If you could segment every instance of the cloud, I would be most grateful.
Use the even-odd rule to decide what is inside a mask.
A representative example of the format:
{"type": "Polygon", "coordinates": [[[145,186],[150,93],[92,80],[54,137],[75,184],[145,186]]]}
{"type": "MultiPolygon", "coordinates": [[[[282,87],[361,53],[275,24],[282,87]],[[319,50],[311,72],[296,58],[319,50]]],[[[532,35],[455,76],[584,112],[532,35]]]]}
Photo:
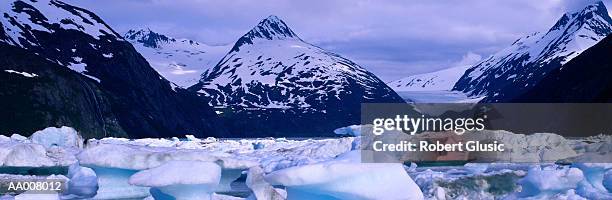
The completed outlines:
{"type": "Polygon", "coordinates": [[[404,76],[431,71],[445,67],[450,67],[462,60],[468,50],[478,55],[487,56],[507,46],[517,39],[532,32],[546,30],[570,7],[575,6],[579,0],[524,0],[502,1],[478,0],[450,1],[416,1],[394,0],[375,1],[367,0],[313,0],[309,1],[293,0],[234,0],[228,1],[206,0],[104,0],[66,0],[66,1],[89,9],[98,14],[114,28],[122,32],[134,27],[146,26],[163,33],[167,33],[173,36],[193,39],[210,44],[228,44],[234,42],[262,19],[272,14],[279,16],[304,40],[352,59],[381,77],[404,76]]]}
{"type": "Polygon", "coordinates": [[[464,66],[473,65],[477,63],[482,60],[482,56],[474,53],[470,51],[463,56],[461,60],[455,63],[455,66],[464,66]]]}
{"type": "Polygon", "coordinates": [[[594,4],[598,2],[601,2],[601,0],[565,0],[567,1],[562,1],[562,6],[566,13],[567,12],[576,12],[581,10],[587,6],[587,5],[594,4]]]}

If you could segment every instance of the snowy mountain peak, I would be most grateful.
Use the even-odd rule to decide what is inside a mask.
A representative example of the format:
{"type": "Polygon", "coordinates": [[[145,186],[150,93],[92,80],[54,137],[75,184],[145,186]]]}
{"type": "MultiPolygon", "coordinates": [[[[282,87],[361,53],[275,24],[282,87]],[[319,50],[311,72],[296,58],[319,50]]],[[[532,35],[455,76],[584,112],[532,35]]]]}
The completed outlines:
{"type": "Polygon", "coordinates": [[[148,28],[143,28],[139,29],[133,29],[128,31],[124,34],[124,38],[131,43],[136,48],[139,53],[145,57],[152,67],[164,77],[180,87],[187,87],[197,83],[203,70],[214,66],[223,56],[228,51],[231,46],[227,45],[219,46],[212,46],[189,39],[177,39],[169,33],[161,33],[153,31],[148,28]]]}
{"type": "Polygon", "coordinates": [[[306,108],[319,112],[328,112],[327,108],[337,110],[336,103],[343,102],[346,107],[351,102],[358,106],[360,102],[401,102],[401,98],[376,76],[355,63],[334,53],[325,50],[310,44],[300,39],[278,17],[272,16],[264,20],[237,41],[233,50],[226,54],[216,66],[204,72],[199,83],[189,88],[211,99],[211,105],[218,106],[234,106],[252,108],[306,108]]]}
{"type": "Polygon", "coordinates": [[[544,76],[552,70],[560,67],[598,42],[612,32],[612,21],[603,3],[597,1],[566,13],[546,32],[539,32],[520,39],[515,42],[510,46],[498,52],[467,70],[454,87],[454,90],[459,90],[468,93],[473,96],[486,96],[485,101],[502,101],[513,98],[524,90],[534,86],[544,76]]]}
{"type": "Polygon", "coordinates": [[[272,15],[261,21],[257,25],[244,35],[237,41],[235,45],[232,49],[232,51],[239,51],[240,46],[247,44],[253,44],[255,40],[261,39],[266,40],[282,40],[295,39],[300,40],[298,36],[286,25],[284,21],[276,16],[272,15]]]}
{"type": "Polygon", "coordinates": [[[128,31],[124,34],[124,38],[133,43],[139,43],[146,47],[153,48],[162,48],[169,45],[173,43],[181,43],[185,45],[199,46],[201,43],[188,39],[178,39],[158,33],[153,31],[149,28],[142,28],[140,29],[132,29],[128,31]]]}
{"type": "Polygon", "coordinates": [[[0,6],[0,41],[17,46],[40,46],[38,39],[35,35],[36,31],[52,33],[59,30],[76,31],[85,33],[96,39],[104,36],[118,39],[122,38],[115,32],[97,16],[93,13],[87,10],[67,4],[63,2],[55,0],[31,0],[27,1],[13,0],[8,1],[1,1],[0,6]]]}
{"type": "Polygon", "coordinates": [[[142,28],[144,29],[133,30],[129,30],[124,36],[124,38],[130,41],[135,41],[143,44],[144,46],[154,48],[160,48],[164,42],[165,43],[176,42],[176,39],[172,38],[166,36],[152,31],[151,29],[147,28],[142,28]]]}
{"type": "Polygon", "coordinates": [[[564,14],[548,32],[553,32],[553,31],[566,29],[572,27],[577,27],[576,29],[581,28],[586,25],[588,29],[593,29],[591,30],[599,35],[607,35],[608,32],[610,32],[610,24],[612,24],[612,19],[611,19],[605,6],[600,0],[598,2],[586,5],[582,9],[574,10],[569,11],[564,14]]]}
{"type": "Polygon", "coordinates": [[[582,6],[581,7],[579,6],[573,9],[570,8],[566,13],[566,15],[572,16],[573,15],[584,13],[596,13],[597,15],[604,16],[608,15],[607,10],[604,3],[601,1],[596,1],[594,2],[588,2],[582,6]]]}

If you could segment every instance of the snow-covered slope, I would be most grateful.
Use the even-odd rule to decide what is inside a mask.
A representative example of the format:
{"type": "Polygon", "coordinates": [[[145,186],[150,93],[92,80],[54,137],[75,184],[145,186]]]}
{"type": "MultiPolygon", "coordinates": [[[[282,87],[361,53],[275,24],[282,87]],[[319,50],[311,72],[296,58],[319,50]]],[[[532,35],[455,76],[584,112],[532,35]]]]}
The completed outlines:
{"type": "Polygon", "coordinates": [[[34,78],[20,79],[16,78],[15,73],[2,73],[2,80],[0,96],[0,119],[12,122],[0,124],[0,132],[28,132],[48,126],[71,126],[91,137],[109,136],[118,133],[127,133],[132,137],[159,136],[189,133],[200,134],[209,133],[213,135],[223,128],[211,126],[216,116],[211,108],[198,99],[196,95],[179,88],[172,88],[170,83],[152,68],[144,58],[124,39],[93,12],[55,0],[8,0],[0,2],[0,53],[2,57],[0,64],[0,71],[10,70],[37,74],[34,78]]]}
{"type": "Polygon", "coordinates": [[[612,20],[608,14],[607,9],[602,2],[586,5],[583,9],[566,13],[557,21],[555,25],[546,32],[538,32],[517,40],[509,47],[491,56],[468,70],[459,80],[453,89],[468,93],[473,96],[487,96],[483,101],[493,102],[508,101],[534,85],[544,76],[552,70],[560,67],[586,49],[592,46],[612,32],[612,20]]]}
{"type": "Polygon", "coordinates": [[[188,39],[177,39],[163,34],[157,33],[147,28],[130,30],[124,34],[124,38],[133,44],[137,51],[142,54],[153,68],[168,80],[182,87],[187,87],[196,84],[199,80],[201,75],[205,69],[212,68],[227,52],[232,47],[228,45],[224,46],[212,46],[199,42],[188,39]]]}
{"type": "MultiPolygon", "coordinates": [[[[4,42],[8,44],[28,49],[36,49],[40,51],[45,48],[47,38],[39,38],[41,33],[47,33],[51,34],[55,32],[59,29],[71,32],[83,32],[94,39],[111,38],[117,40],[124,40],[98,17],[94,14],[87,10],[69,5],[60,1],[50,0],[31,1],[7,1],[0,4],[0,11],[3,15],[0,19],[1,26],[0,33],[0,41],[4,42]]],[[[50,59],[61,65],[66,65],[71,69],[84,75],[99,82],[99,78],[89,72],[85,68],[85,64],[82,57],[76,55],[65,59],[50,59]]],[[[99,52],[107,57],[112,57],[112,53],[104,52],[99,52]]],[[[75,54],[76,48],[72,48],[72,53],[66,52],[66,55],[75,54]]],[[[57,52],[61,49],[53,49],[57,52]]]]}
{"type": "Polygon", "coordinates": [[[211,104],[217,106],[234,106],[246,108],[302,108],[325,113],[328,108],[335,110],[350,109],[359,109],[359,106],[353,107],[346,107],[357,105],[361,102],[402,102],[401,98],[383,82],[374,75],[355,63],[338,55],[310,44],[299,38],[285,23],[275,16],[271,16],[261,22],[238,40],[230,52],[213,68],[204,73],[200,82],[189,88],[194,91],[198,91],[202,96],[211,97],[211,104]]]}
{"type": "Polygon", "coordinates": [[[388,83],[389,86],[394,90],[398,92],[401,91],[436,91],[451,90],[457,81],[465,72],[465,71],[472,66],[458,66],[433,72],[422,74],[415,75],[404,78],[388,83]]]}

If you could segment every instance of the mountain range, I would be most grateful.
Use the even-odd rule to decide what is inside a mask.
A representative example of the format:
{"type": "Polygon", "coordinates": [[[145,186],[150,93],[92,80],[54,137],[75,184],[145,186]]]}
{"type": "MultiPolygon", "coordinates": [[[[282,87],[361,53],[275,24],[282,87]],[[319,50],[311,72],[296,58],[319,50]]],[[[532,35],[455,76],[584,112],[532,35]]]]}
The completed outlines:
{"type": "Polygon", "coordinates": [[[168,35],[155,32],[148,28],[142,28],[140,29],[133,29],[126,32],[123,36],[126,40],[133,44],[137,51],[144,56],[151,66],[164,77],[178,86],[185,88],[193,85],[197,83],[205,69],[212,68],[229,50],[232,47],[228,45],[222,46],[213,46],[200,42],[189,39],[178,39],[168,35]]]}
{"type": "Polygon", "coordinates": [[[146,29],[135,29],[120,35],[94,13],[57,0],[19,1],[2,2],[2,16],[0,20],[0,54],[5,58],[0,63],[0,76],[4,81],[0,88],[1,120],[13,122],[0,125],[2,134],[19,133],[24,135],[49,126],[73,126],[87,138],[112,136],[133,138],[182,136],[189,133],[197,136],[238,137],[289,136],[312,136],[333,135],[332,130],[338,127],[359,123],[361,103],[374,102],[402,103],[402,99],[390,88],[374,75],[352,61],[303,41],[280,18],[269,16],[239,39],[232,47],[212,46],[186,39],[178,39],[146,29]],[[285,123],[269,123],[282,120],[285,123]]]}
{"type": "Polygon", "coordinates": [[[612,49],[612,36],[610,35],[592,47],[586,50],[576,57],[561,67],[553,70],[540,80],[538,84],[528,90],[512,101],[514,102],[529,102],[552,103],[608,103],[612,102],[612,80],[609,75],[612,74],[612,56],[610,56],[612,49]]]}
{"type": "Polygon", "coordinates": [[[70,126],[76,128],[85,138],[102,137],[169,137],[187,135],[225,137],[295,137],[332,136],[335,128],[361,123],[361,104],[366,103],[406,103],[395,91],[456,90],[486,102],[608,102],[611,96],[612,86],[607,77],[611,42],[612,20],[602,2],[590,4],[583,9],[566,13],[546,32],[532,34],[472,66],[463,66],[410,77],[386,84],[375,75],[349,59],[304,41],[282,20],[274,15],[265,18],[239,38],[232,46],[213,46],[188,39],[180,39],[145,28],[129,30],[123,35],[119,34],[94,13],[56,0],[12,0],[0,3],[0,80],[0,122],[0,134],[18,133],[25,135],[50,126],[70,126]]]}
{"type": "Polygon", "coordinates": [[[453,90],[462,91],[471,96],[483,96],[483,102],[503,102],[510,101],[536,85],[553,70],[560,69],[567,63],[588,48],[594,45],[612,32],[612,21],[604,4],[600,1],[589,5],[580,10],[567,12],[546,32],[537,32],[517,40],[509,47],[498,52],[467,70],[454,86],[453,90]]]}
{"type": "Polygon", "coordinates": [[[357,64],[337,54],[325,50],[304,41],[281,20],[275,16],[270,16],[262,21],[240,38],[216,66],[203,72],[201,81],[187,89],[197,93],[212,106],[231,109],[233,114],[230,130],[267,133],[276,133],[288,131],[303,133],[330,132],[336,127],[359,123],[361,103],[399,103],[404,102],[394,91],[373,74],[357,64]],[[266,127],[262,127],[260,121],[287,121],[288,127],[275,127],[266,122],[266,127]]]}
{"type": "Polygon", "coordinates": [[[0,133],[7,134],[18,133],[26,135],[49,126],[73,126],[86,137],[122,136],[137,137],[166,137],[190,134],[201,136],[220,136],[226,131],[221,127],[212,126],[218,119],[212,109],[204,103],[195,95],[179,88],[171,88],[171,83],[154,70],[129,42],[124,39],[99,17],[90,11],[55,0],[12,0],[0,2],[0,51],[3,56],[0,66],[0,75],[3,81],[0,85],[0,120],[4,122],[0,124],[0,133]]]}

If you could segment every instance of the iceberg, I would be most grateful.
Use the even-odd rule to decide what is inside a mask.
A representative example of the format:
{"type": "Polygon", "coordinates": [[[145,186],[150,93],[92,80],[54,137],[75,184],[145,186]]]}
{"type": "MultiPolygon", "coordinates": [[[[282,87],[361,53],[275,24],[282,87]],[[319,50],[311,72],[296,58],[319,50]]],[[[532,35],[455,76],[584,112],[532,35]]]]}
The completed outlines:
{"type": "Polygon", "coordinates": [[[70,127],[63,126],[59,128],[52,127],[48,127],[42,130],[34,132],[30,137],[30,139],[33,143],[42,144],[45,148],[49,148],[52,146],[70,147],[79,148],[83,148],[83,141],[82,137],[78,134],[76,130],[70,127]]]}
{"type": "MultiPolygon", "coordinates": [[[[177,200],[206,199],[210,199],[215,190],[218,185],[221,178],[221,167],[215,163],[196,161],[171,161],[157,167],[139,172],[130,177],[129,183],[133,185],[151,187],[177,200]]],[[[160,194],[156,192],[151,193],[155,195],[160,194]]],[[[159,198],[152,196],[156,199],[159,198]]]]}
{"type": "Polygon", "coordinates": [[[611,169],[612,169],[612,163],[574,163],[571,167],[576,167],[584,172],[585,179],[578,186],[576,190],[578,194],[587,198],[592,199],[612,199],[612,195],[609,191],[604,184],[605,180],[605,173],[611,169]]]}
{"type": "Polygon", "coordinates": [[[585,176],[587,182],[593,186],[595,188],[602,191],[606,191],[606,189],[603,184],[604,178],[604,173],[610,169],[612,169],[612,163],[576,163],[571,166],[581,169],[584,172],[585,176]]]}
{"type": "Polygon", "coordinates": [[[56,165],[54,161],[47,154],[46,150],[42,145],[38,144],[29,143],[13,142],[8,142],[4,143],[0,143],[0,167],[50,167],[56,165]]]}
{"type": "Polygon", "coordinates": [[[86,199],[94,197],[97,193],[98,187],[98,180],[96,175],[94,171],[90,168],[82,167],[77,164],[74,164],[69,167],[68,175],[67,190],[61,195],[62,199],[86,199]]]}
{"type": "MultiPolygon", "coordinates": [[[[26,191],[26,192],[19,194],[14,197],[15,200],[59,200],[61,199],[60,194],[55,192],[45,193],[41,193],[34,191],[26,191]]],[[[42,179],[52,179],[56,180],[61,179],[68,181],[68,178],[62,175],[51,175],[42,179]]]]}
{"type": "Polygon", "coordinates": [[[19,142],[24,142],[28,140],[28,138],[24,136],[22,136],[18,134],[12,134],[10,138],[12,141],[19,142]]]}
{"type": "Polygon", "coordinates": [[[247,175],[246,184],[253,193],[249,198],[251,199],[264,200],[283,200],[287,199],[287,195],[285,191],[281,189],[275,188],[264,180],[264,170],[260,167],[256,166],[249,169],[247,175]]]}
{"type": "Polygon", "coordinates": [[[518,182],[523,186],[519,196],[522,197],[554,195],[571,189],[577,188],[578,184],[584,179],[584,174],[580,169],[567,167],[562,169],[557,169],[554,167],[547,167],[543,168],[535,167],[530,169],[525,177],[518,182]]]}
{"type": "MultiPolygon", "coordinates": [[[[307,199],[311,200],[315,199],[336,200],[348,199],[353,200],[380,199],[424,199],[423,194],[419,188],[406,172],[401,164],[381,163],[357,163],[345,159],[338,161],[331,161],[308,165],[293,167],[275,171],[265,176],[265,180],[271,184],[286,187],[287,191],[287,198],[294,200],[307,199]]],[[[353,159],[355,156],[346,156],[353,159]]]]}
{"type": "Polygon", "coordinates": [[[242,176],[243,171],[253,166],[257,165],[257,163],[248,161],[232,161],[237,163],[233,164],[227,164],[228,159],[229,160],[233,160],[234,159],[224,158],[226,159],[216,162],[220,164],[222,168],[221,177],[219,185],[216,189],[217,192],[222,192],[231,191],[231,183],[233,182],[242,176]]]}
{"type": "MultiPolygon", "coordinates": [[[[242,175],[242,171],[258,164],[254,161],[235,159],[223,154],[214,154],[210,151],[195,149],[184,149],[143,146],[127,144],[112,144],[100,143],[86,149],[77,156],[82,165],[92,168],[98,175],[100,186],[99,193],[104,194],[112,193],[119,194],[130,194],[129,198],[147,197],[149,188],[137,186],[129,185],[128,182],[129,177],[141,170],[145,170],[155,168],[164,164],[170,161],[197,161],[217,163],[222,169],[220,185],[217,187],[217,191],[227,191],[231,190],[230,184],[242,175]]],[[[95,198],[101,198],[99,195],[95,198]]]]}
{"type": "Polygon", "coordinates": [[[353,136],[358,137],[356,136],[361,136],[361,125],[352,125],[350,126],[338,128],[334,130],[334,133],[338,135],[353,136]]]}

